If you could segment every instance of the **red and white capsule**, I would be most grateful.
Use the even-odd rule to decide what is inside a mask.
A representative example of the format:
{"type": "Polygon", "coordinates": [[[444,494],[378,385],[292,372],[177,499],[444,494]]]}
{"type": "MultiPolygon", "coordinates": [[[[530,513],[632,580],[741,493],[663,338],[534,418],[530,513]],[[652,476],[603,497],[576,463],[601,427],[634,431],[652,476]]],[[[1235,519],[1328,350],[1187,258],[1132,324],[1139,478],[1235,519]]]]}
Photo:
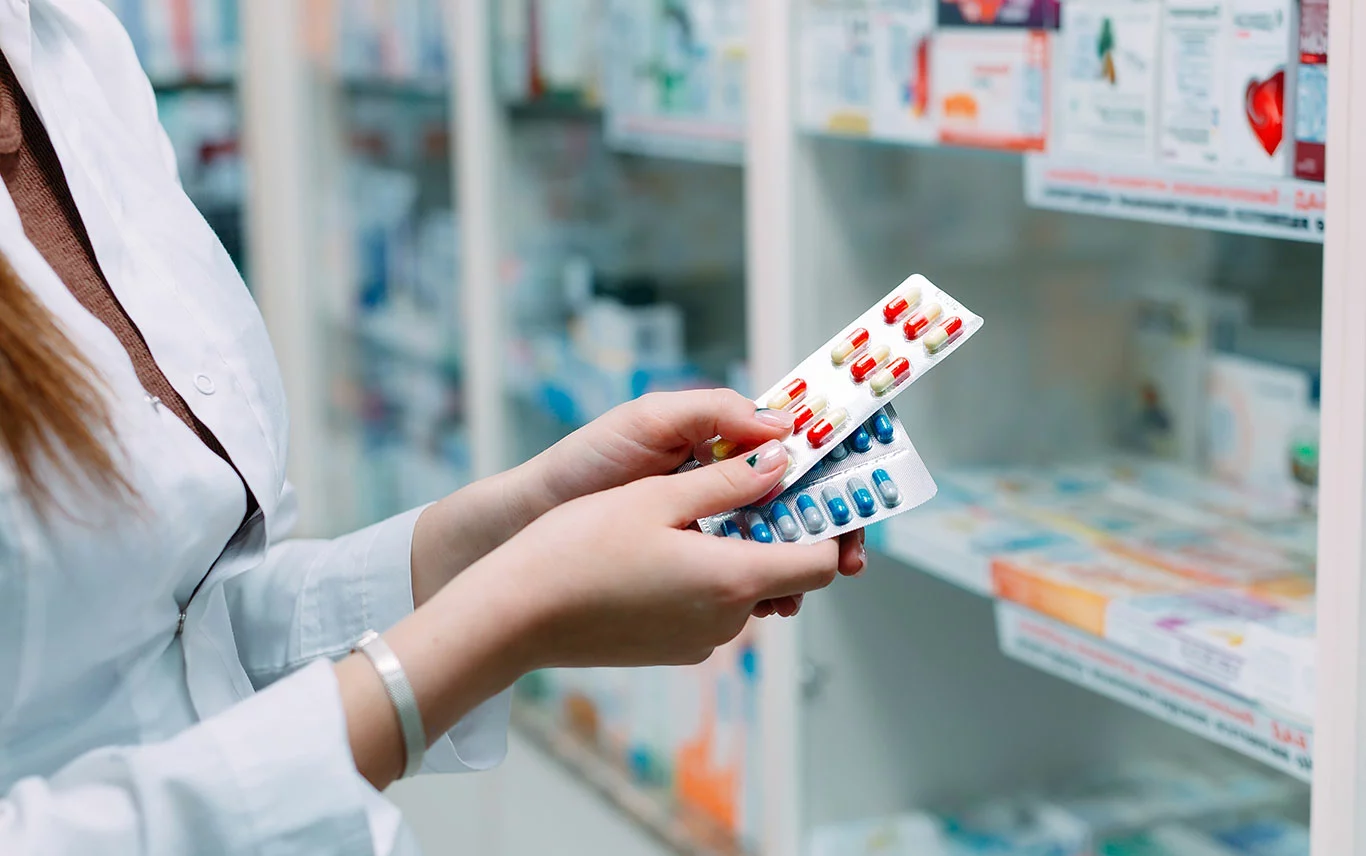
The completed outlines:
{"type": "Polygon", "coordinates": [[[875,395],[882,396],[900,384],[911,375],[911,366],[906,357],[898,357],[874,375],[870,381],[870,389],[875,395]]]}
{"type": "Polygon", "coordinates": [[[830,440],[833,435],[848,419],[848,412],[842,408],[835,408],[825,413],[812,427],[807,435],[809,444],[814,448],[819,448],[830,440]]]}
{"type": "Polygon", "coordinates": [[[827,406],[827,399],[820,395],[811,395],[790,411],[794,418],[793,433],[801,432],[812,419],[824,412],[827,406]]]}
{"type": "Polygon", "coordinates": [[[910,341],[914,341],[924,335],[930,327],[942,314],[942,307],[936,302],[931,302],[905,322],[903,329],[906,339],[910,341]]]}
{"type": "Polygon", "coordinates": [[[868,330],[860,327],[851,332],[846,338],[832,348],[831,359],[836,366],[842,366],[860,349],[867,345],[869,338],[868,330]]]}
{"type": "Polygon", "coordinates": [[[883,308],[884,318],[887,324],[893,324],[914,306],[918,305],[921,299],[921,289],[914,286],[904,292],[893,297],[883,308]]]}
{"type": "Polygon", "coordinates": [[[861,383],[890,358],[890,348],[885,345],[878,345],[854,362],[850,368],[851,377],[855,383],[861,383]]]}
{"type": "Polygon", "coordinates": [[[794,402],[800,399],[807,392],[807,382],[801,378],[795,378],[780,390],[774,393],[767,401],[767,405],[770,409],[779,410],[785,409],[794,402]]]}
{"type": "Polygon", "coordinates": [[[957,315],[949,318],[925,336],[924,343],[927,352],[932,355],[937,353],[945,347],[959,335],[963,328],[962,320],[957,315]]]}

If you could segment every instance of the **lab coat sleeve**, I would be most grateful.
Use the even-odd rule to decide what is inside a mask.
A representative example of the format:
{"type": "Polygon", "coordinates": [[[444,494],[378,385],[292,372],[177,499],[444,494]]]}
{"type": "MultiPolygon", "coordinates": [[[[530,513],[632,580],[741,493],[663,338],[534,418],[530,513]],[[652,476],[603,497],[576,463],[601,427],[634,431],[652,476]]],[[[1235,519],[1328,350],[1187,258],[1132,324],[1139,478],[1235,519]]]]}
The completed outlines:
{"type": "MultiPolygon", "coordinates": [[[[262,687],[316,659],[344,657],[366,629],[387,630],[414,610],[411,582],[411,551],[413,528],[422,509],[416,509],[357,532],[331,540],[282,540],[272,544],[262,565],[227,582],[226,592],[241,661],[254,686],[262,687]]],[[[488,769],[500,763],[506,753],[506,733],[510,709],[510,694],[505,692],[481,704],[429,749],[423,769],[428,772],[459,772],[488,769]]],[[[292,527],[296,506],[293,489],[287,485],[272,528],[283,533],[292,527]]]]}
{"type": "Polygon", "coordinates": [[[83,856],[94,853],[171,856],[189,853],[236,854],[315,854],[402,856],[416,851],[395,809],[355,771],[334,669],[319,661],[218,715],[190,728],[166,742],[127,748],[105,748],[83,755],[50,777],[22,779],[0,799],[0,853],[10,856],[83,856]]]}

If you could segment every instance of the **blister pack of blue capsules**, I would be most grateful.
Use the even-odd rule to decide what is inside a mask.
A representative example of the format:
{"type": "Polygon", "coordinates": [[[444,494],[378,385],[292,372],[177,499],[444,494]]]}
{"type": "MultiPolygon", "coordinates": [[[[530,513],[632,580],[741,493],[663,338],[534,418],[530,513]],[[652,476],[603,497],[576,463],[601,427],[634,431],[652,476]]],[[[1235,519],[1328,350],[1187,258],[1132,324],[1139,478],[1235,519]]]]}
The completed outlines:
{"type": "Polygon", "coordinates": [[[814,543],[879,522],[922,504],[936,494],[937,488],[891,405],[886,405],[834,446],[822,460],[776,499],[757,506],[741,508],[697,521],[706,534],[765,542],[814,543]]]}

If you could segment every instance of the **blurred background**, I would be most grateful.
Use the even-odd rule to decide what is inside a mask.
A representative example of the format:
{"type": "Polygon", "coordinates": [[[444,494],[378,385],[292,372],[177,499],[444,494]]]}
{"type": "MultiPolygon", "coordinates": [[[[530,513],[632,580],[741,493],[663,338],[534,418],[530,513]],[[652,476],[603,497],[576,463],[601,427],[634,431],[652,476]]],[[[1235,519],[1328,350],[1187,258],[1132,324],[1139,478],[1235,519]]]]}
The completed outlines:
{"type": "Polygon", "coordinates": [[[429,854],[999,854],[1009,856],[1307,854],[1311,773],[1328,0],[105,0],[125,24],[155,88],[185,186],[241,267],[271,326],[291,397],[293,470],[309,535],[339,534],[409,508],[529,457],[619,403],[653,390],[725,385],[755,395],[910,273],[923,273],[987,319],[983,333],[897,405],[940,490],[937,499],[870,531],[870,572],[809,599],[798,622],[756,626],[698,668],[541,672],[518,685],[509,761],[495,773],[407,782],[393,788],[429,854]]]}

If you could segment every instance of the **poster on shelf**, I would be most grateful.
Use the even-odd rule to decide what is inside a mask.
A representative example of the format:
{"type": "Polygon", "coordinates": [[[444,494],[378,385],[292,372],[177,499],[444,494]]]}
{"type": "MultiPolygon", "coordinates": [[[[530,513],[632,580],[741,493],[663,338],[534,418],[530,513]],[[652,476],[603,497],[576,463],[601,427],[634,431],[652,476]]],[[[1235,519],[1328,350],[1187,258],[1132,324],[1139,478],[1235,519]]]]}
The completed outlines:
{"type": "Polygon", "coordinates": [[[1223,26],[1225,9],[1223,0],[1166,0],[1162,13],[1159,116],[1158,161],[1165,164],[1214,170],[1219,166],[1221,150],[1221,88],[1224,49],[1223,26]]]}
{"type": "Polygon", "coordinates": [[[1025,201],[1032,207],[1301,241],[1322,243],[1324,232],[1324,185],[1287,178],[1260,177],[1249,175],[1212,175],[1145,164],[1120,165],[1100,160],[1062,159],[1039,155],[1025,158],[1025,201]]]}
{"type": "Polygon", "coordinates": [[[1301,0],[1299,28],[1299,63],[1296,76],[1294,118],[1294,173],[1297,178],[1323,183],[1325,176],[1328,70],[1328,0],[1301,0]]]}
{"type": "Polygon", "coordinates": [[[1074,0],[1063,7],[1057,66],[1058,98],[1056,143],[1064,152],[1086,156],[1152,159],[1155,147],[1159,57],[1158,53],[1161,4],[1157,0],[1074,0]]]}
{"type": "Polygon", "coordinates": [[[933,0],[876,0],[871,17],[871,135],[878,139],[900,142],[925,143],[934,141],[936,129],[932,111],[931,64],[930,60],[935,23],[935,8],[933,0]]]}
{"type": "Polygon", "coordinates": [[[938,22],[941,27],[993,27],[1039,29],[1057,29],[1059,22],[1060,0],[938,0],[938,22]]]}
{"type": "Polygon", "coordinates": [[[1292,175],[1293,141],[1288,141],[1294,130],[1293,115],[1296,61],[1299,33],[1296,16],[1296,0],[1229,0],[1223,117],[1227,118],[1227,132],[1224,136],[1221,166],[1227,172],[1279,176],[1292,175]]]}
{"type": "Polygon", "coordinates": [[[931,63],[935,105],[940,121],[939,139],[943,144],[1014,151],[1043,151],[1046,147],[1049,110],[1048,88],[1050,44],[1047,33],[1038,29],[940,29],[934,42],[931,63]]]}
{"type": "Polygon", "coordinates": [[[798,123],[804,129],[816,132],[866,137],[870,132],[872,103],[873,46],[867,3],[837,3],[812,0],[803,5],[799,21],[798,50],[798,123]]]}

